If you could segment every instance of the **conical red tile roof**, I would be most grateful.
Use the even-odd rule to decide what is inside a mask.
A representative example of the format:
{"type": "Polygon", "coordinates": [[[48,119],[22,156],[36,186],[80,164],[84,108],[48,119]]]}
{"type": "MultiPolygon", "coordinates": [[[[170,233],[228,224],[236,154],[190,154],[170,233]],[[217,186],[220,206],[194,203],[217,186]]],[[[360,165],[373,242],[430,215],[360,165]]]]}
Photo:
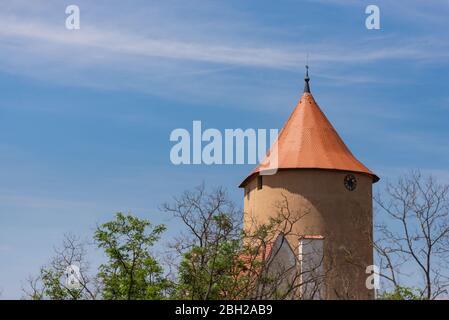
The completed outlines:
{"type": "Polygon", "coordinates": [[[240,187],[243,187],[252,177],[265,169],[267,163],[273,164],[277,162],[277,166],[278,170],[287,169],[324,169],[357,172],[369,175],[373,178],[373,182],[377,182],[379,179],[375,174],[354,157],[350,151],[319,107],[315,101],[311,93],[306,90],[296,107],[283,128],[273,146],[263,162],[255,168],[247,178],[241,183],[240,187]]]}

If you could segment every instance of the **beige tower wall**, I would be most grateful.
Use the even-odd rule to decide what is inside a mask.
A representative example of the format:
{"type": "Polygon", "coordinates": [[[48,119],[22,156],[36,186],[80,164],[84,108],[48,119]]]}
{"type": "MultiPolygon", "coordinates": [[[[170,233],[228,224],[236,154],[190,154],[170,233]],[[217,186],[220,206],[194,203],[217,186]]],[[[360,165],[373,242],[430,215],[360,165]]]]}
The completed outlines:
{"type": "Polygon", "coordinates": [[[292,214],[304,216],[295,224],[293,232],[287,238],[292,248],[297,251],[300,235],[319,235],[324,236],[324,268],[326,276],[325,298],[330,299],[372,299],[374,292],[367,289],[365,283],[368,276],[365,272],[366,267],[373,264],[372,227],[372,177],[364,174],[351,173],[357,178],[357,188],[353,191],[347,190],[344,185],[344,178],[349,172],[326,170],[304,169],[280,170],[276,175],[263,176],[262,188],[258,189],[256,176],[248,182],[245,188],[244,206],[245,218],[245,228],[250,228],[254,222],[261,223],[266,223],[270,217],[276,216],[280,209],[285,207],[285,198],[292,214]]]}

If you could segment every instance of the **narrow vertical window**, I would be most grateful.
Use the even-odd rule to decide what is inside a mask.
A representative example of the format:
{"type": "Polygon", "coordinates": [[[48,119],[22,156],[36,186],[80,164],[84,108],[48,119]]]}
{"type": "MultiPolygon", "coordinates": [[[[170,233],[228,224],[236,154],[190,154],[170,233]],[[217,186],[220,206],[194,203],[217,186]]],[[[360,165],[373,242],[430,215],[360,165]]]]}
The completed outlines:
{"type": "Polygon", "coordinates": [[[303,299],[321,299],[324,295],[323,289],[324,269],[324,238],[320,235],[306,235],[299,238],[299,255],[298,259],[300,263],[300,284],[301,282],[300,293],[303,299]]]}
{"type": "Polygon", "coordinates": [[[263,183],[262,176],[260,175],[258,175],[257,180],[257,188],[258,190],[262,189],[263,183]]]}

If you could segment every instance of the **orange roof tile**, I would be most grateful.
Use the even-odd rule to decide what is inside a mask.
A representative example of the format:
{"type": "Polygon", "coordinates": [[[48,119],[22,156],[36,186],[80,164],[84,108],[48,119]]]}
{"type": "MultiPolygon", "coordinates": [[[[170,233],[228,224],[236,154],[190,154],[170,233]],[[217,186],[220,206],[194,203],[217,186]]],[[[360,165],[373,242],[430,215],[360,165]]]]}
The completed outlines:
{"type": "Polygon", "coordinates": [[[255,175],[267,168],[266,163],[277,163],[277,169],[319,169],[338,170],[356,172],[366,174],[372,177],[374,183],[380,180],[375,174],[354,157],[350,151],[319,107],[313,97],[308,86],[308,80],[306,77],[306,89],[299,102],[293,112],[290,116],[263,162],[257,166],[245,180],[239,185],[243,188],[253,175],[255,175]]]}

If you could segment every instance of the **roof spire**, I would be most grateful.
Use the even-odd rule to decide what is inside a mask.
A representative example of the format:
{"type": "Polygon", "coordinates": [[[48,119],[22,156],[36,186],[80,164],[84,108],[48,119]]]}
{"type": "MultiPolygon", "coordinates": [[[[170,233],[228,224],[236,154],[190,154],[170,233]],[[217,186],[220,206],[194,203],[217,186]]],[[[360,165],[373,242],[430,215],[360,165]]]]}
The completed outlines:
{"type": "Polygon", "coordinates": [[[310,93],[310,88],[309,83],[310,79],[308,73],[309,67],[306,63],[306,70],[305,79],[304,77],[305,82],[304,93],[310,93]]]}

